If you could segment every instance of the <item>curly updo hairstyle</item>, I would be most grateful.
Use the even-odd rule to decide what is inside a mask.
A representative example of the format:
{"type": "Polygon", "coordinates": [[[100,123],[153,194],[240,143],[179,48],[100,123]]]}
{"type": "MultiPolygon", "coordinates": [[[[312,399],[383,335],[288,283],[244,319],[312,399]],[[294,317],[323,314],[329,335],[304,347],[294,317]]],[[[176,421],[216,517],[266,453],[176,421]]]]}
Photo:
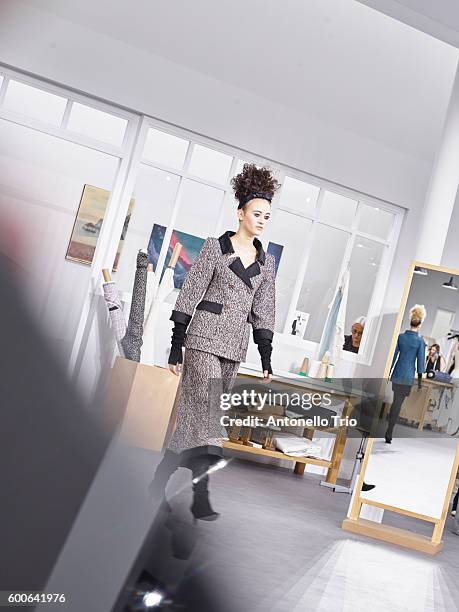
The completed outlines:
{"type": "Polygon", "coordinates": [[[242,208],[249,200],[256,197],[266,199],[271,201],[276,191],[280,186],[279,182],[275,179],[271,170],[267,167],[258,168],[255,164],[244,163],[242,172],[231,179],[231,185],[234,191],[235,197],[239,204],[238,208],[242,208]]]}
{"type": "Polygon", "coordinates": [[[409,310],[410,318],[410,323],[412,327],[419,327],[425,318],[427,313],[424,305],[416,304],[409,310]]]}

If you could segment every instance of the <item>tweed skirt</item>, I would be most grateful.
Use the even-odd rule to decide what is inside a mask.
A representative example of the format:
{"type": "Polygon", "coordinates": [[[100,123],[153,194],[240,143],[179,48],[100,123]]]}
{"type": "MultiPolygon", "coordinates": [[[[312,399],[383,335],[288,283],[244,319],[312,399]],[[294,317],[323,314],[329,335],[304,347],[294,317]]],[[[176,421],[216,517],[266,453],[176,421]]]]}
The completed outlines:
{"type": "Polygon", "coordinates": [[[181,382],[179,390],[180,395],[177,413],[176,429],[168,445],[168,449],[178,453],[195,449],[211,452],[210,447],[221,448],[222,438],[226,436],[226,432],[219,420],[224,413],[220,409],[217,401],[219,392],[229,392],[238,370],[240,362],[233,361],[204,351],[188,348],[185,352],[181,382]]]}

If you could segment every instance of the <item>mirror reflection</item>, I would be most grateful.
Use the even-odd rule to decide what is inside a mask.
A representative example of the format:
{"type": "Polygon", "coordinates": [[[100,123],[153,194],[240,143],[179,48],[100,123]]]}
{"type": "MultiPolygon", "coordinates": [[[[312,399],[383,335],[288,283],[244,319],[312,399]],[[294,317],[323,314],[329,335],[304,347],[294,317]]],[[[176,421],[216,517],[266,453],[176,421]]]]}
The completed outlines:
{"type": "Polygon", "coordinates": [[[375,439],[364,475],[366,482],[374,484],[375,488],[361,495],[367,504],[398,510],[424,520],[439,519],[450,501],[446,498],[458,442],[459,418],[459,276],[453,271],[416,266],[410,273],[403,310],[399,315],[399,326],[394,331],[393,350],[389,356],[386,374],[388,379],[384,391],[384,402],[381,416],[384,424],[384,437],[375,439]]]}

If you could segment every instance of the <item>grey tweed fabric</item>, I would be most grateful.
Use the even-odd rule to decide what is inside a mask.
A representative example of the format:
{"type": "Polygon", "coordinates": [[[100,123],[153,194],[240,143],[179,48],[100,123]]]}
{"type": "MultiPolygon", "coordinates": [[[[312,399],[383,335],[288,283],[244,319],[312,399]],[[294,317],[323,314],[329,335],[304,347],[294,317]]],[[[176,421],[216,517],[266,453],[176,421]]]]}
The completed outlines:
{"type": "Polygon", "coordinates": [[[275,261],[273,255],[264,253],[260,241],[253,239],[258,253],[256,261],[246,268],[239,257],[235,256],[230,237],[235,232],[227,232],[219,238],[207,238],[199,254],[187,275],[177,299],[171,319],[181,323],[189,324],[185,347],[207,352],[235,361],[245,361],[251,327],[264,338],[273,339],[275,319],[275,261]]]}
{"type": "Polygon", "coordinates": [[[126,358],[135,361],[140,362],[143,328],[146,289],[147,285],[147,276],[148,254],[140,250],[137,257],[137,266],[133,288],[131,306],[128,325],[126,334],[121,342],[126,358]]]}
{"type": "Polygon", "coordinates": [[[114,282],[108,282],[103,284],[104,296],[109,313],[112,328],[117,342],[119,343],[121,339],[125,336],[127,327],[118,291],[114,282]]]}
{"type": "MultiPolygon", "coordinates": [[[[218,384],[222,392],[228,392],[239,368],[239,363],[210,353],[192,349],[186,349],[184,359],[181,382],[179,390],[180,395],[177,416],[176,428],[168,447],[172,451],[178,452],[202,446],[221,446],[221,438],[227,434],[220,422],[220,417],[224,414],[214,402],[210,402],[210,386],[211,380],[218,384]]],[[[213,401],[216,396],[212,393],[213,401]]]]}

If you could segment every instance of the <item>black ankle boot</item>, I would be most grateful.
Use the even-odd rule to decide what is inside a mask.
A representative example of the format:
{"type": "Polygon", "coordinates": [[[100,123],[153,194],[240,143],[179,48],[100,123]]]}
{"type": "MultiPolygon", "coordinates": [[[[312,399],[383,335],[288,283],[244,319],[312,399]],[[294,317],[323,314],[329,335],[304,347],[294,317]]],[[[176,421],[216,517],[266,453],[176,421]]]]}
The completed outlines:
{"type": "Polygon", "coordinates": [[[371,490],[375,488],[376,485],[367,484],[364,482],[362,486],[362,491],[366,492],[371,490]]]}
{"type": "Polygon", "coordinates": [[[207,486],[207,480],[203,480],[193,485],[193,490],[194,494],[193,501],[191,508],[191,511],[195,519],[210,521],[214,521],[219,517],[219,513],[214,511],[210,505],[209,496],[209,492],[207,486]]]}

